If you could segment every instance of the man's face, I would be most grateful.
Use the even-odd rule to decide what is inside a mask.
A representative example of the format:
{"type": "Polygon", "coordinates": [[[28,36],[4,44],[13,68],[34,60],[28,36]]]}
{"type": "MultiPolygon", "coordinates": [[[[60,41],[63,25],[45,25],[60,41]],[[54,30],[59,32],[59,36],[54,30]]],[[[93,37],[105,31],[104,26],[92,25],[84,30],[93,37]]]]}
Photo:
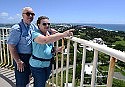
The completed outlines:
{"type": "Polygon", "coordinates": [[[33,20],[35,15],[32,9],[27,9],[25,10],[24,10],[22,14],[24,22],[27,24],[30,24],[33,20]]]}

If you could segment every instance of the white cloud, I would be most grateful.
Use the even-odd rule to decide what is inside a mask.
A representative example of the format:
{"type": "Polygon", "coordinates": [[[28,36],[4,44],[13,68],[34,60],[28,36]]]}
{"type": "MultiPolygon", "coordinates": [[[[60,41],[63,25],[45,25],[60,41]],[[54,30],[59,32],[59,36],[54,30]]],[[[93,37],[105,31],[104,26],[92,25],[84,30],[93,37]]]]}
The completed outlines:
{"type": "Polygon", "coordinates": [[[0,15],[0,23],[16,23],[20,21],[22,16],[20,14],[16,14],[11,16],[6,12],[1,12],[0,15]]]}
{"type": "Polygon", "coordinates": [[[0,15],[0,17],[8,17],[8,13],[4,12],[1,12],[0,15]]]}
{"type": "Polygon", "coordinates": [[[23,17],[19,14],[16,14],[15,18],[17,19],[21,19],[23,17]]]}
{"type": "Polygon", "coordinates": [[[20,14],[16,14],[18,16],[22,16],[20,14]]]}
{"type": "Polygon", "coordinates": [[[14,20],[14,18],[12,17],[7,18],[10,20],[14,20]]]}

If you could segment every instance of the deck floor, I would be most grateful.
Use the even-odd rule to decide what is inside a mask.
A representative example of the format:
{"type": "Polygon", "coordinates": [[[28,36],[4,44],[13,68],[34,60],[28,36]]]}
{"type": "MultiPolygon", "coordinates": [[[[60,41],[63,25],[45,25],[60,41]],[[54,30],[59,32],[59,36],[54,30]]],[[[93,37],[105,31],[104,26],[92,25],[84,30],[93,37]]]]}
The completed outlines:
{"type": "MultiPolygon", "coordinates": [[[[0,66],[0,87],[16,87],[15,84],[16,82],[15,77],[14,70],[13,70],[6,68],[1,68],[0,66]]],[[[31,80],[30,85],[30,87],[33,87],[33,80],[31,80]]]]}
{"type": "Polygon", "coordinates": [[[0,84],[1,82],[0,87],[15,87],[15,83],[16,81],[14,75],[14,71],[10,69],[5,68],[1,68],[0,66],[0,84]]]}

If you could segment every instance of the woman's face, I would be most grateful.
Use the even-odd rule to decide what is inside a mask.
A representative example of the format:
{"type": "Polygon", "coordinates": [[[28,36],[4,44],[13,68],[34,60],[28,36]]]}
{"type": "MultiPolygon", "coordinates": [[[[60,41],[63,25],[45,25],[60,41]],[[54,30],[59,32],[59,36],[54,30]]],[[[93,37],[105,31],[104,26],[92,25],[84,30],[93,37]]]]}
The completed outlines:
{"type": "Polygon", "coordinates": [[[38,25],[40,30],[43,32],[47,32],[49,30],[50,24],[49,20],[47,19],[43,19],[39,22],[41,23],[38,25]]]}

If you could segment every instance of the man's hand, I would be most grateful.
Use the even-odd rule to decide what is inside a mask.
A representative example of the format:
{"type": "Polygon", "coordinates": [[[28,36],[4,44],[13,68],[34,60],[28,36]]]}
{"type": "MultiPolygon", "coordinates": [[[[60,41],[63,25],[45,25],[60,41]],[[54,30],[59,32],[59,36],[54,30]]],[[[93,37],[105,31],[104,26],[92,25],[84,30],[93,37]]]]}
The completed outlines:
{"type": "Polygon", "coordinates": [[[23,61],[19,60],[17,63],[16,61],[17,65],[17,70],[19,70],[19,72],[23,72],[24,70],[25,65],[23,61]]]}

